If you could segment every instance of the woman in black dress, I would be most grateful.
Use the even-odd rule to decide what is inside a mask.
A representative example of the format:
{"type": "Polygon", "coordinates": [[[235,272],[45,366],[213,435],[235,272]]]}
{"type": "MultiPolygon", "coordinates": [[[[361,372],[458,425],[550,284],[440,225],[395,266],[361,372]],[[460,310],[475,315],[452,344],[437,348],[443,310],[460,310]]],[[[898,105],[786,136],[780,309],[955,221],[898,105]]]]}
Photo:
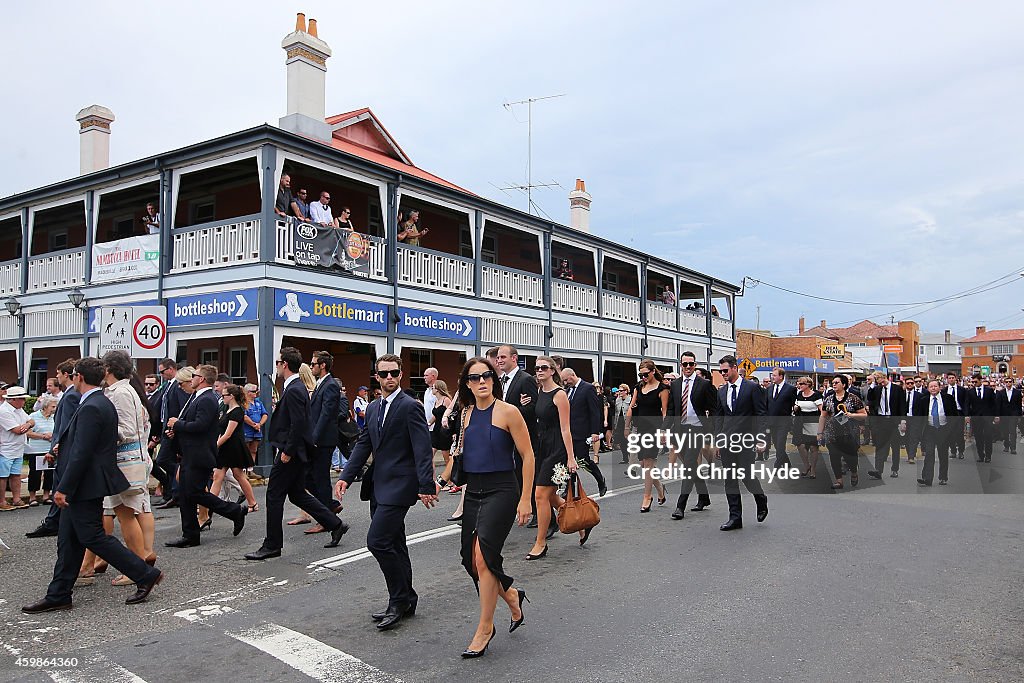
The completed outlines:
{"type": "Polygon", "coordinates": [[[223,390],[222,396],[226,409],[220,419],[220,436],[217,441],[218,451],[217,467],[214,471],[213,481],[209,491],[215,495],[219,495],[226,472],[229,468],[245,496],[250,512],[255,512],[259,509],[252,487],[244,470],[254,466],[250,452],[244,441],[243,430],[243,422],[247,403],[246,396],[241,387],[230,383],[223,390]]]}
{"type": "MultiPolygon", "coordinates": [[[[535,372],[539,388],[535,411],[538,423],[538,445],[535,487],[535,499],[537,503],[537,534],[535,543],[525,560],[535,560],[545,556],[548,549],[546,538],[551,519],[551,508],[557,509],[564,502],[557,494],[557,486],[552,478],[556,464],[562,463],[570,473],[577,470],[575,458],[568,455],[573,452],[569,420],[570,406],[557,367],[550,357],[540,356],[535,360],[535,372]]],[[[586,541],[581,531],[581,545],[586,541]]]]}
{"type": "Polygon", "coordinates": [[[446,465],[449,461],[453,438],[452,434],[444,425],[443,417],[452,403],[452,399],[446,384],[443,380],[436,380],[434,386],[429,390],[434,392],[436,401],[432,413],[433,418],[431,426],[431,444],[433,449],[440,451],[446,465]]]}
{"type": "Polygon", "coordinates": [[[641,513],[649,512],[653,502],[652,489],[657,489],[659,505],[664,505],[667,499],[666,488],[650,471],[655,465],[659,449],[654,442],[654,432],[662,427],[667,413],[669,394],[668,387],[664,385],[662,373],[650,359],[643,359],[639,365],[638,376],[640,381],[633,390],[632,402],[627,412],[625,431],[628,436],[632,425],[636,425],[639,439],[649,434],[650,447],[644,448],[642,441],[637,441],[640,448],[638,459],[644,475],[644,489],[641,513]]]}
{"type": "MultiPolygon", "coordinates": [[[[483,655],[496,630],[493,621],[499,595],[509,606],[511,613],[510,633],[524,623],[522,603],[526,596],[523,590],[512,589],[513,578],[504,573],[501,551],[514,520],[524,527],[531,514],[531,498],[535,465],[530,435],[521,413],[513,406],[497,399],[497,371],[485,357],[474,357],[467,362],[459,376],[458,402],[465,407],[459,414],[460,437],[457,448],[466,477],[461,549],[462,563],[476,584],[481,611],[475,634],[462,656],[469,659],[483,655]],[[515,475],[515,450],[521,454],[522,491],[515,475]]],[[[450,463],[437,486],[444,486],[451,469],[450,463]]]]}
{"type": "Polygon", "coordinates": [[[804,465],[804,471],[800,476],[812,479],[816,479],[816,469],[819,458],[819,449],[817,439],[817,428],[823,402],[823,397],[814,387],[813,380],[808,376],[798,378],[796,384],[798,392],[796,401],[793,409],[795,420],[792,442],[797,447],[804,465]]]}

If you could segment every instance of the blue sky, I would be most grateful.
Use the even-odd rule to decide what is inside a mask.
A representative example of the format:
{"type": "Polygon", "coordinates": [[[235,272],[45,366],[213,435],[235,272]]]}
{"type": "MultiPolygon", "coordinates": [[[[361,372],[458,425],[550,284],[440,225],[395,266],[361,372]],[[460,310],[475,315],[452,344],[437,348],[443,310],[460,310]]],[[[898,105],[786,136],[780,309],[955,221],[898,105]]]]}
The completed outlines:
{"type": "MultiPolygon", "coordinates": [[[[22,66],[5,74],[8,103],[0,115],[0,141],[7,163],[0,165],[0,196],[76,175],[78,169],[77,110],[95,102],[115,111],[111,162],[123,162],[280,118],[284,112],[285,76],[280,39],[293,29],[296,10],[318,19],[321,37],[333,47],[327,83],[327,114],[370,106],[418,165],[485,196],[525,209],[525,197],[504,195],[493,187],[525,182],[526,142],[525,110],[505,111],[502,102],[562,93],[567,96],[534,105],[534,182],[556,181],[565,188],[537,189],[533,198],[550,217],[568,223],[567,191],[582,176],[593,196],[592,231],[737,283],[745,276],[825,297],[874,302],[917,302],[960,292],[1024,268],[1024,47],[1019,35],[1024,6],[1017,2],[905,2],[649,3],[632,6],[612,2],[428,3],[183,3],[18,3],[6,9],[4,60],[22,66]]],[[[918,320],[926,331],[972,332],[976,324],[1024,327],[1024,277],[1007,286],[935,308],[917,307],[894,315],[918,320]]],[[[789,331],[799,315],[836,324],[872,316],[879,321],[903,306],[862,307],[815,301],[759,285],[738,303],[738,324],[753,327],[759,305],[761,327],[789,331]]]]}

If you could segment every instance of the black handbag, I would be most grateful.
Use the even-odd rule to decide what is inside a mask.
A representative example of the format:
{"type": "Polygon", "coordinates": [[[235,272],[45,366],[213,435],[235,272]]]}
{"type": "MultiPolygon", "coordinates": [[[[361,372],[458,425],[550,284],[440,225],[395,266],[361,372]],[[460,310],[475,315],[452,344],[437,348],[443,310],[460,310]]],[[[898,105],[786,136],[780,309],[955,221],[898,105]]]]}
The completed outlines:
{"type": "Polygon", "coordinates": [[[460,414],[460,421],[461,423],[458,440],[451,453],[452,461],[452,465],[449,482],[457,486],[461,486],[465,484],[466,476],[463,466],[462,453],[467,423],[473,407],[468,408],[463,408],[460,414]]]}

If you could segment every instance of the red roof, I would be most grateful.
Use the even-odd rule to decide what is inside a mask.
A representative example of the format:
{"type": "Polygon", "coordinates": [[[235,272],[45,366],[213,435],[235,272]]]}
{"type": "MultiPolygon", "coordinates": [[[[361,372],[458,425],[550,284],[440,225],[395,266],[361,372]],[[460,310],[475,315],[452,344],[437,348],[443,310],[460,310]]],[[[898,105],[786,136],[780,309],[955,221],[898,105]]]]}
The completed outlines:
{"type": "Polygon", "coordinates": [[[820,326],[816,326],[805,330],[803,335],[813,335],[837,340],[848,340],[869,338],[878,339],[903,339],[898,332],[898,325],[879,325],[869,320],[864,320],[852,326],[828,328],[820,326]]]}
{"type": "Polygon", "coordinates": [[[1024,340],[1024,328],[1014,328],[1016,329],[996,330],[991,330],[959,341],[961,343],[994,342],[1005,341],[1019,341],[1024,340]]]}

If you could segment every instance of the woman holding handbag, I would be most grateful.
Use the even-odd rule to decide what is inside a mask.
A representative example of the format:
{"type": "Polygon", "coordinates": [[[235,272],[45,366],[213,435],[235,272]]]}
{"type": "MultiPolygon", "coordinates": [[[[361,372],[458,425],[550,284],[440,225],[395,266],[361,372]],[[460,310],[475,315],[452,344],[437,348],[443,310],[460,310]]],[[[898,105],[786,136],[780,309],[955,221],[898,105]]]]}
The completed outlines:
{"type": "MultiPolygon", "coordinates": [[[[459,403],[464,406],[459,417],[460,435],[454,456],[445,470],[445,476],[461,468],[466,478],[461,544],[462,563],[474,581],[479,595],[480,613],[478,624],[470,644],[462,653],[463,659],[483,656],[496,631],[493,621],[497,600],[500,596],[511,610],[510,633],[524,623],[522,604],[526,597],[525,591],[512,588],[513,579],[504,572],[501,552],[514,518],[523,527],[531,515],[531,493],[533,489],[534,457],[529,431],[521,414],[515,407],[497,399],[497,371],[486,358],[476,356],[466,363],[459,377],[458,390],[459,403]],[[517,449],[522,458],[521,471],[523,484],[521,492],[514,470],[516,466],[514,453],[517,449]]],[[[442,477],[437,484],[442,487],[447,483],[442,477]]]]}
{"type": "Polygon", "coordinates": [[[827,446],[835,481],[831,488],[836,491],[844,488],[843,471],[843,460],[851,474],[851,486],[856,487],[858,483],[858,466],[859,426],[867,420],[867,412],[863,401],[856,395],[848,391],[849,380],[845,375],[837,374],[830,380],[834,392],[825,397],[818,423],[817,441],[827,446]]]}
{"type": "MultiPolygon", "coordinates": [[[[538,446],[535,488],[535,497],[537,504],[537,535],[534,545],[525,559],[529,561],[540,559],[546,555],[548,548],[546,538],[549,525],[555,522],[551,519],[551,510],[559,508],[564,502],[557,494],[557,486],[553,479],[556,465],[561,463],[573,474],[577,468],[575,458],[568,455],[573,452],[569,420],[570,406],[557,367],[550,357],[540,356],[535,360],[535,370],[539,391],[536,403],[536,415],[538,423],[538,446]]],[[[581,533],[581,545],[586,541],[581,533]]]]}

